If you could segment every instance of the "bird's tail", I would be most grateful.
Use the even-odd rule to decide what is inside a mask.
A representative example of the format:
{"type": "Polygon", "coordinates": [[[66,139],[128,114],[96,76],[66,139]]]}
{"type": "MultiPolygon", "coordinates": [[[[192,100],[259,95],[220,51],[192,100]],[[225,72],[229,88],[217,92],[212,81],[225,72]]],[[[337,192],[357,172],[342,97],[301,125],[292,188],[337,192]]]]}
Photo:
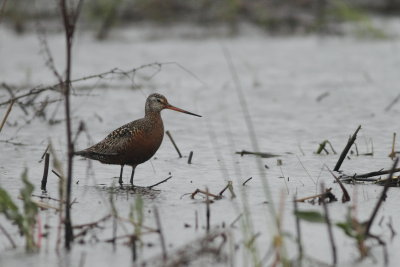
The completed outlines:
{"type": "Polygon", "coordinates": [[[85,150],[74,152],[74,155],[76,155],[91,159],[96,160],[102,161],[106,161],[107,163],[107,159],[113,158],[118,154],[116,153],[105,153],[95,152],[88,149],[85,149],[85,150]]]}
{"type": "Polygon", "coordinates": [[[75,155],[86,157],[88,155],[88,151],[84,150],[80,150],[82,151],[75,151],[74,154],[75,155]]]}

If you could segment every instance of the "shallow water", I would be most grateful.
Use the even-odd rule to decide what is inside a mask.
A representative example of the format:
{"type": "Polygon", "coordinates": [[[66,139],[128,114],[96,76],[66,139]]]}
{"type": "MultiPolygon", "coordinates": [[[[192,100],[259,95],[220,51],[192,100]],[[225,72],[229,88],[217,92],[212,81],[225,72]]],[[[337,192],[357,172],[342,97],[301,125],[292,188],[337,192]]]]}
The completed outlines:
{"type": "MultiPolygon", "coordinates": [[[[211,204],[211,228],[218,229],[230,224],[243,211],[241,191],[246,191],[255,233],[261,233],[256,240],[260,258],[266,254],[273,236],[273,226],[269,209],[272,205],[283,214],[283,230],[295,235],[292,198],[317,194],[321,181],[341,199],[341,190],[326,170],[321,170],[324,164],[334,167],[339,155],[314,155],[319,143],[328,138],[339,154],[358,125],[362,125],[357,141],[360,153],[371,152],[366,140],[373,139],[374,157],[352,156],[344,162],[341,169],[348,174],[368,172],[390,167],[393,163],[387,156],[390,152],[393,132],[399,133],[398,117],[400,113],[400,104],[395,105],[388,111],[384,110],[398,93],[400,59],[398,39],[384,40],[357,40],[350,37],[267,37],[254,31],[232,38],[182,38],[171,28],[158,39],[154,32],[138,28],[127,28],[116,32],[110,41],[96,42],[88,32],[80,32],[75,46],[73,76],[77,78],[110,70],[115,67],[126,70],[153,62],[177,62],[189,72],[174,64],[163,65],[160,71],[151,67],[138,72],[134,80],[112,76],[73,84],[77,95],[72,98],[74,130],[83,120],[91,139],[82,134],[75,145],[78,150],[102,139],[112,130],[143,115],[145,98],[152,92],[163,93],[172,104],[204,116],[200,118],[163,110],[165,130],[170,130],[184,156],[180,159],[166,136],[154,159],[139,166],[135,174],[135,184],[144,186],[153,184],[172,175],[172,179],[156,188],[161,191],[144,194],[145,226],[156,227],[152,207],[158,207],[169,253],[203,235],[206,222],[205,205],[201,197],[193,200],[186,194],[205,187],[217,194],[231,179],[238,199],[231,201],[227,190],[224,198],[211,204]],[[255,130],[260,151],[278,154],[284,165],[277,167],[277,158],[261,159],[270,169],[259,170],[256,156],[238,156],[235,151],[254,150],[238,96],[223,50],[229,50],[235,66],[255,130]],[[265,204],[266,196],[261,181],[265,173],[273,202],[265,204]],[[186,164],[189,151],[194,151],[193,164],[186,164]],[[194,229],[196,211],[198,215],[199,229],[194,229]],[[244,187],[240,184],[250,177],[254,178],[244,187]],[[325,93],[329,94],[320,101],[316,98],[325,93]]],[[[38,162],[50,139],[60,160],[66,165],[64,124],[49,125],[38,118],[25,125],[25,115],[15,106],[8,121],[15,126],[6,125],[0,135],[0,139],[23,143],[23,147],[1,142],[0,184],[16,199],[21,185],[19,178],[24,168],[28,168],[30,181],[37,186],[35,193],[40,194],[39,188],[44,164],[38,162]]],[[[106,222],[104,230],[98,229],[85,237],[86,245],[75,244],[71,253],[55,253],[56,228],[59,216],[52,211],[41,211],[40,220],[51,226],[48,239],[43,239],[41,253],[29,254],[23,253],[23,240],[17,236],[17,230],[0,216],[0,222],[16,238],[19,248],[13,251],[4,236],[0,238],[0,266],[77,266],[83,258],[86,266],[126,265],[131,262],[131,249],[121,243],[114,250],[112,245],[104,242],[96,243],[93,238],[104,240],[112,237],[112,220],[106,222]]],[[[56,80],[46,67],[36,34],[16,36],[7,29],[0,27],[0,80],[17,86],[54,84],[56,80]]],[[[73,198],[77,200],[72,209],[73,224],[80,224],[95,221],[110,213],[109,191],[105,188],[117,183],[120,167],[91,162],[92,168],[88,169],[89,161],[76,158],[74,162],[73,198]]],[[[357,217],[362,221],[369,217],[382,189],[375,185],[346,185],[353,200],[345,204],[338,202],[329,205],[331,219],[336,222],[344,220],[349,206],[357,204],[357,217]]],[[[305,253],[330,264],[331,254],[325,225],[302,223],[305,253]]],[[[386,240],[391,239],[387,224],[391,220],[394,227],[400,223],[398,203],[400,196],[397,188],[392,188],[371,230],[386,240]]],[[[338,229],[334,229],[340,266],[353,265],[358,256],[355,244],[338,229]]],[[[160,256],[161,250],[158,235],[144,235],[144,247],[139,253],[140,261],[160,256]]],[[[52,33],[47,38],[57,66],[62,73],[64,35],[52,33]]],[[[135,199],[134,194],[116,192],[114,196],[119,216],[126,218],[135,199]]],[[[237,266],[246,265],[243,255],[242,230],[239,226],[230,230],[240,250],[233,256],[237,266]]],[[[58,197],[58,178],[50,173],[47,187],[49,196],[58,197]]],[[[289,238],[286,243],[289,257],[296,255],[296,246],[289,238]]],[[[117,235],[132,233],[132,226],[120,224],[117,235]]],[[[388,245],[390,251],[400,250],[400,242],[397,236],[388,245]]],[[[299,203],[299,209],[323,210],[317,205],[299,203]]],[[[380,247],[371,250],[379,263],[383,262],[380,247]]],[[[400,255],[390,252],[390,265],[395,267],[400,255]]],[[[124,180],[128,182],[131,169],[125,167],[124,180]]],[[[0,92],[0,102],[8,98],[7,91],[0,92]]],[[[55,119],[63,119],[63,110],[61,105],[55,119]]],[[[49,118],[55,109],[54,104],[47,112],[49,118]]],[[[373,265],[371,258],[359,264],[373,265]]],[[[58,97],[54,92],[49,97],[58,97]]]]}

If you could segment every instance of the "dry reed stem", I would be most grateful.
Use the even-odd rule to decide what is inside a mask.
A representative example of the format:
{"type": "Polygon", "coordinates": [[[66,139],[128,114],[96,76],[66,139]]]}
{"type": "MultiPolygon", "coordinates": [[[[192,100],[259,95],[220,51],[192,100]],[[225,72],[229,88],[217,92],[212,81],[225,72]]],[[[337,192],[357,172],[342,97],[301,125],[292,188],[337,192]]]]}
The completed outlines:
{"type": "Polygon", "coordinates": [[[386,112],[390,110],[394,104],[396,104],[400,99],[400,94],[398,94],[385,109],[386,112]]]}
{"type": "Polygon", "coordinates": [[[360,129],[361,129],[361,125],[360,124],[352,136],[348,141],[348,142],[342,152],[334,168],[334,171],[339,171],[340,168],[345,158],[351,147],[355,141],[357,137],[357,135],[360,129]]]}
{"type": "Polygon", "coordinates": [[[167,258],[167,254],[166,245],[162,229],[161,224],[159,213],[157,207],[155,206],[153,210],[157,226],[157,231],[159,235],[160,239],[161,246],[162,248],[162,252],[163,260],[166,260],[167,258]]]}
{"type": "Polygon", "coordinates": [[[174,147],[177,152],[179,156],[179,158],[182,158],[182,155],[172,136],[170,132],[167,130],[166,133],[174,147]]]}
{"type": "MultiPolygon", "coordinates": [[[[59,211],[61,210],[57,207],[52,206],[44,202],[32,199],[30,201],[36,205],[38,207],[42,209],[53,209],[57,211],[59,211]]],[[[22,197],[20,196],[18,196],[18,199],[22,200],[22,197]]]]}
{"type": "Polygon", "coordinates": [[[206,188],[206,194],[207,192],[206,197],[206,229],[207,235],[210,231],[210,215],[211,217],[210,210],[210,203],[209,199],[208,188],[206,188]]]}
{"type": "MultiPolygon", "coordinates": [[[[348,175],[346,175],[342,178],[340,179],[343,180],[353,179],[356,180],[366,178],[383,175],[388,174],[392,171],[395,173],[398,172],[400,172],[400,168],[394,168],[396,169],[384,170],[376,171],[363,174],[356,175],[356,174],[352,176],[348,175]]],[[[366,181],[371,180],[372,182],[372,179],[369,179],[366,181]]]]}
{"type": "MultiPolygon", "coordinates": [[[[324,211],[325,221],[327,225],[328,230],[328,234],[332,252],[332,257],[333,265],[335,266],[337,263],[337,252],[332,229],[332,225],[330,219],[327,205],[324,199],[322,199],[322,203],[324,211]]],[[[321,191],[324,192],[325,190],[324,186],[325,185],[321,184],[321,191]]]]}
{"type": "Polygon", "coordinates": [[[389,153],[389,157],[393,160],[396,156],[395,148],[396,138],[396,134],[394,131],[393,135],[392,146],[392,150],[390,154],[389,153]]]}
{"type": "MultiPolygon", "coordinates": [[[[298,250],[298,258],[299,264],[301,267],[301,261],[303,257],[303,250],[301,234],[300,219],[298,216],[295,216],[296,230],[297,238],[296,238],[298,250]]],[[[293,200],[294,206],[294,211],[296,215],[298,211],[298,201],[296,201],[296,197],[294,196],[293,200]]]]}
{"type": "Polygon", "coordinates": [[[0,225],[0,229],[9,241],[14,249],[17,247],[14,241],[11,236],[1,224],[0,225]]]}
{"type": "Polygon", "coordinates": [[[45,159],[44,170],[42,179],[41,184],[41,190],[45,192],[48,190],[46,190],[48,174],[49,167],[50,155],[49,153],[45,153],[45,159]]]}
{"type": "Polygon", "coordinates": [[[384,188],[376,205],[367,223],[365,232],[365,236],[368,236],[370,232],[370,229],[375,218],[377,214],[380,207],[381,207],[382,203],[386,198],[387,196],[387,192],[389,188],[390,181],[391,181],[395,170],[399,160],[399,158],[396,158],[393,164],[393,166],[388,176],[388,178],[385,183],[384,188]]]}

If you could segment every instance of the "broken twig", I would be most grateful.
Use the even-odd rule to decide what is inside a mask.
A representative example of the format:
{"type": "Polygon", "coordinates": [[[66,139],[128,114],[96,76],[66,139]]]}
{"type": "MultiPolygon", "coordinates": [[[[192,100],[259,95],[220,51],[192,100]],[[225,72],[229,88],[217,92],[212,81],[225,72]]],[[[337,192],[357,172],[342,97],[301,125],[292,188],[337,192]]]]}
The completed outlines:
{"type": "Polygon", "coordinates": [[[342,198],[342,203],[344,203],[350,201],[350,197],[348,192],[344,185],[343,184],[337,176],[330,170],[328,166],[326,166],[326,167],[331,174],[339,185],[343,193],[342,198]]]}
{"type": "MultiPolygon", "coordinates": [[[[398,172],[400,172],[400,168],[396,168],[393,170],[381,170],[367,173],[363,174],[356,175],[356,174],[352,176],[348,175],[345,175],[345,176],[340,179],[342,180],[347,180],[349,179],[360,180],[364,178],[366,178],[383,175],[388,174],[392,171],[395,173],[398,172]]],[[[365,180],[368,181],[368,180],[369,179],[365,180]]]]}
{"type": "Polygon", "coordinates": [[[147,186],[148,189],[152,189],[154,187],[166,182],[173,177],[171,176],[169,176],[169,177],[157,183],[150,186],[147,186]]]}
{"type": "Polygon", "coordinates": [[[305,202],[306,200],[318,198],[326,198],[326,197],[330,198],[331,201],[332,197],[333,196],[329,196],[329,194],[334,195],[331,192],[332,188],[327,188],[329,189],[326,189],[324,193],[317,194],[312,196],[302,198],[295,200],[298,202],[305,202]]]}
{"type": "Polygon", "coordinates": [[[189,157],[188,160],[188,164],[191,164],[192,163],[193,151],[190,151],[189,157]]]}
{"type": "Polygon", "coordinates": [[[248,182],[253,179],[252,178],[251,176],[250,178],[249,178],[241,184],[243,185],[241,186],[245,186],[247,182],[248,182]]]}
{"type": "Polygon", "coordinates": [[[357,134],[361,128],[361,124],[356,130],[352,136],[349,140],[341,154],[334,168],[334,171],[339,171],[340,168],[345,158],[351,147],[355,141],[357,137],[357,134]]]}
{"type": "Polygon", "coordinates": [[[216,200],[218,200],[222,198],[221,196],[210,193],[208,191],[204,191],[199,189],[197,189],[192,193],[191,194],[191,199],[195,199],[193,198],[199,193],[204,194],[206,196],[212,197],[216,200]]]}
{"type": "Polygon", "coordinates": [[[252,155],[259,156],[263,158],[279,157],[281,155],[271,154],[273,153],[258,152],[254,152],[243,150],[241,151],[236,152],[236,154],[238,154],[242,156],[245,155],[252,155]]]}

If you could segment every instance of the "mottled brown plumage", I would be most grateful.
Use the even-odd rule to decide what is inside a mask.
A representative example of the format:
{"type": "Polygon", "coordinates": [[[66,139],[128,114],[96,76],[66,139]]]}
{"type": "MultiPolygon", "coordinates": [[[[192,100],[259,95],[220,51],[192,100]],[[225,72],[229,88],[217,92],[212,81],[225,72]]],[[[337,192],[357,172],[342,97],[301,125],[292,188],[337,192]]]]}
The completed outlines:
{"type": "Polygon", "coordinates": [[[160,112],[164,109],[170,109],[196,116],[201,116],[175,107],[169,104],[167,100],[163,95],[157,94],[152,94],[146,99],[145,112],[145,117],[131,122],[120,127],[112,132],[104,139],[98,143],[84,150],[76,152],[75,154],[107,164],[112,164],[121,165],[121,169],[119,182],[122,187],[122,180],[123,166],[126,165],[132,166],[132,171],[130,183],[133,185],[133,177],[136,166],[147,161],[156,153],[162,142],[164,134],[164,130],[163,123],[160,112]]]}

